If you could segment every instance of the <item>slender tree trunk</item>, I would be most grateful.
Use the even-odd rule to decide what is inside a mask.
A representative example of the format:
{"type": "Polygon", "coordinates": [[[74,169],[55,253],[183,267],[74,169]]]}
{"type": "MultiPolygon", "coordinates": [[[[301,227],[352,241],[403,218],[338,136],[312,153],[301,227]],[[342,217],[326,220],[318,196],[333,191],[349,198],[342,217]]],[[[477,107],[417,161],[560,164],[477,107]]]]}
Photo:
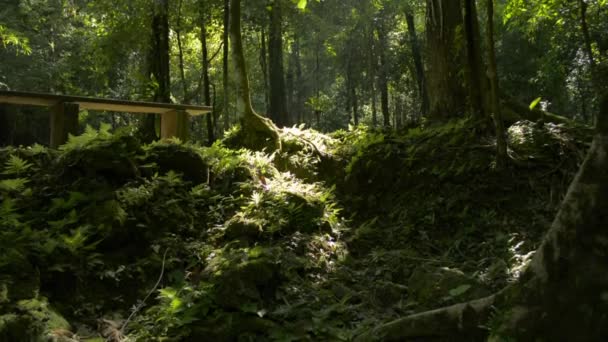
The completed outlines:
{"type": "Polygon", "coordinates": [[[292,52],[288,57],[288,61],[287,70],[285,76],[285,84],[286,104],[286,108],[290,108],[287,112],[288,117],[289,117],[288,121],[291,122],[296,121],[294,117],[294,95],[295,91],[294,70],[295,66],[293,52],[293,47],[292,52]]]}
{"type": "Polygon", "coordinates": [[[206,121],[208,141],[208,145],[211,146],[215,141],[215,130],[216,130],[214,117],[216,109],[215,104],[211,98],[211,87],[209,73],[210,61],[209,61],[207,41],[207,16],[205,2],[201,0],[201,8],[200,27],[201,33],[200,37],[202,49],[203,89],[204,101],[206,106],[211,106],[213,102],[213,107],[212,113],[208,113],[206,116],[206,121]]]}
{"type": "Polygon", "coordinates": [[[272,4],[269,13],[270,17],[269,38],[269,69],[270,91],[270,106],[269,115],[272,120],[280,127],[289,125],[288,113],[287,110],[284,72],[283,57],[282,17],[281,0],[275,0],[272,4]]]}
{"type": "Polygon", "coordinates": [[[223,111],[224,119],[223,117],[224,130],[228,130],[230,126],[231,122],[229,110],[229,38],[230,16],[230,0],[224,0],[224,4],[223,33],[223,60],[222,64],[223,66],[222,70],[223,90],[223,111]]]}
{"type": "Polygon", "coordinates": [[[178,7],[177,22],[176,35],[178,46],[178,52],[180,71],[181,80],[183,91],[183,99],[186,100],[188,99],[188,95],[187,84],[185,74],[184,58],[183,53],[182,38],[181,34],[182,30],[181,24],[182,10],[183,0],[179,0],[178,7]]]}
{"type": "Polygon", "coordinates": [[[351,85],[352,107],[352,111],[354,123],[355,126],[359,125],[358,105],[357,90],[355,84],[351,85]]]}
{"type": "Polygon", "coordinates": [[[461,0],[427,0],[426,28],[428,69],[427,74],[429,102],[429,117],[436,121],[440,121],[460,116],[465,112],[465,91],[463,86],[464,82],[460,75],[463,66],[462,59],[462,47],[456,38],[457,27],[462,24],[461,7],[461,0]]]}
{"type": "Polygon", "coordinates": [[[508,159],[507,151],[506,132],[500,109],[499,100],[499,84],[497,70],[495,51],[494,32],[494,7],[493,0],[486,0],[487,12],[487,21],[486,28],[488,51],[488,66],[487,73],[490,84],[489,98],[490,102],[491,114],[495,124],[497,147],[497,155],[496,160],[497,168],[501,169],[506,166],[508,159]]]}
{"type": "Polygon", "coordinates": [[[413,56],[417,79],[416,79],[418,87],[420,99],[421,99],[421,115],[426,116],[429,109],[429,102],[426,81],[423,62],[421,50],[416,31],[414,16],[412,11],[408,10],[405,14],[410,41],[410,45],[413,56]]]}
{"type": "Polygon", "coordinates": [[[372,127],[377,127],[378,122],[377,117],[376,91],[376,87],[375,85],[376,81],[377,67],[377,56],[375,52],[375,43],[374,30],[372,25],[369,30],[368,36],[369,36],[368,42],[369,60],[369,70],[368,77],[369,75],[368,83],[370,94],[371,99],[372,119],[372,127]]]}
{"type": "Polygon", "coordinates": [[[264,112],[268,113],[270,107],[269,102],[270,104],[269,82],[268,75],[268,56],[267,49],[266,34],[264,25],[262,25],[260,34],[261,38],[260,47],[260,66],[262,71],[264,88],[265,102],[265,108],[264,112]]]}
{"type": "Polygon", "coordinates": [[[385,127],[391,127],[390,119],[388,85],[388,65],[386,53],[388,46],[386,29],[382,20],[380,20],[376,27],[376,31],[378,36],[378,44],[380,67],[378,81],[378,87],[380,92],[381,102],[381,110],[383,118],[383,123],[385,127]]]}
{"type": "Polygon", "coordinates": [[[300,124],[304,122],[304,106],[303,108],[304,100],[303,96],[304,92],[303,85],[302,70],[300,50],[300,41],[299,37],[296,32],[294,38],[293,49],[294,59],[295,75],[294,100],[293,109],[296,113],[296,123],[300,124]]]}
{"type": "Polygon", "coordinates": [[[267,149],[271,151],[281,148],[280,138],[277,129],[271,120],[262,117],[255,113],[252,107],[249,82],[243,48],[241,32],[240,12],[241,14],[240,0],[230,0],[230,8],[231,12],[230,25],[230,38],[232,54],[235,69],[234,72],[234,80],[238,90],[237,103],[237,112],[239,113],[241,122],[241,144],[245,147],[255,150],[260,150],[267,149]]]}
{"type": "Polygon", "coordinates": [[[469,107],[472,115],[479,120],[487,116],[488,110],[486,109],[484,91],[488,87],[484,86],[485,78],[483,71],[484,66],[481,51],[481,38],[480,36],[476,0],[464,0],[464,22],[467,52],[467,82],[469,94],[469,107]]]}

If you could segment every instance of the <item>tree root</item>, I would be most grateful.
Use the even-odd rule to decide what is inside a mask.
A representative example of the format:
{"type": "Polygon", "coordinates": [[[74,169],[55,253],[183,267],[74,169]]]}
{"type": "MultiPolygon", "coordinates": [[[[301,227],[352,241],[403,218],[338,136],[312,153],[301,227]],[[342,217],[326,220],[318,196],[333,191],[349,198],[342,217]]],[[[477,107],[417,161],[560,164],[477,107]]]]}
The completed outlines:
{"type": "Polygon", "coordinates": [[[488,332],[484,326],[492,314],[494,304],[499,293],[487,297],[446,307],[411,315],[388,323],[375,328],[357,337],[355,342],[380,341],[402,341],[408,339],[439,339],[456,336],[464,337],[468,340],[484,339],[488,332]]]}

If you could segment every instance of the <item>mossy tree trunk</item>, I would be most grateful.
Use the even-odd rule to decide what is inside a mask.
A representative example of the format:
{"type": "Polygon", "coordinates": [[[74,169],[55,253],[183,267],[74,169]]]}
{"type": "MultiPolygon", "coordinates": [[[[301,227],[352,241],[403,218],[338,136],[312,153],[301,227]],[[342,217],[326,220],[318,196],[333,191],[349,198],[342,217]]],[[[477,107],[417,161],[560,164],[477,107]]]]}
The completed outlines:
{"type": "Polygon", "coordinates": [[[491,326],[491,340],[501,340],[532,341],[536,340],[557,341],[602,341],[608,339],[608,229],[608,118],[608,95],[603,96],[596,135],[586,158],[570,187],[560,209],[529,266],[517,282],[492,296],[406,317],[378,327],[358,337],[357,341],[399,341],[409,338],[448,338],[485,339],[489,333],[482,327],[491,326]]]}
{"type": "Polygon", "coordinates": [[[232,55],[234,62],[234,80],[238,89],[237,104],[237,111],[240,116],[241,126],[241,143],[244,147],[256,150],[263,150],[261,149],[273,150],[280,149],[281,145],[278,130],[271,120],[262,117],[253,111],[250,94],[250,89],[242,43],[240,15],[240,0],[230,0],[230,38],[232,55]]]}

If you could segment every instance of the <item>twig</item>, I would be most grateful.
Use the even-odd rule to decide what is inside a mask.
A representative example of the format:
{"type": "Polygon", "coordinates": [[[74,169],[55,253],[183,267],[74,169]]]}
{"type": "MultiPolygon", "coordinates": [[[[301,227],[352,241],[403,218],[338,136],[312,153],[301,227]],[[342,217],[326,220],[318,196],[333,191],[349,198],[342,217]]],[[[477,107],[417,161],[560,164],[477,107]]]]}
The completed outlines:
{"type": "Polygon", "coordinates": [[[142,301],[132,312],[123,324],[120,330],[121,334],[124,334],[124,332],[128,324],[135,314],[141,310],[145,304],[146,300],[150,297],[153,292],[155,292],[161,281],[163,277],[164,273],[166,256],[169,248],[166,248],[163,257],[160,275],[155,285],[154,286],[148,293],[142,301]]]}

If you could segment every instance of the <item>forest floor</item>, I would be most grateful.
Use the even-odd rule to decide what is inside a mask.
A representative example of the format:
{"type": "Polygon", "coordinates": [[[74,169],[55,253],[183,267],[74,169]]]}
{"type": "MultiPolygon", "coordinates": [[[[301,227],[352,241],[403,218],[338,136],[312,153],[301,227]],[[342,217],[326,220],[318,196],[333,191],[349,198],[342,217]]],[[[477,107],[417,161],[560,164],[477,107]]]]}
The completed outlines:
{"type": "Polygon", "coordinates": [[[40,146],[0,149],[0,341],[347,341],[374,326],[416,312],[488,295],[518,278],[550,224],[592,138],[586,128],[519,121],[509,129],[510,167],[498,171],[494,165],[494,141],[479,138],[474,125],[465,119],[434,127],[385,132],[362,128],[325,135],[309,130],[283,129],[283,151],[272,155],[225,147],[235,144],[230,138],[209,148],[175,142],[142,145],[127,131],[110,134],[107,127],[88,131],[55,151],[40,146]]]}

